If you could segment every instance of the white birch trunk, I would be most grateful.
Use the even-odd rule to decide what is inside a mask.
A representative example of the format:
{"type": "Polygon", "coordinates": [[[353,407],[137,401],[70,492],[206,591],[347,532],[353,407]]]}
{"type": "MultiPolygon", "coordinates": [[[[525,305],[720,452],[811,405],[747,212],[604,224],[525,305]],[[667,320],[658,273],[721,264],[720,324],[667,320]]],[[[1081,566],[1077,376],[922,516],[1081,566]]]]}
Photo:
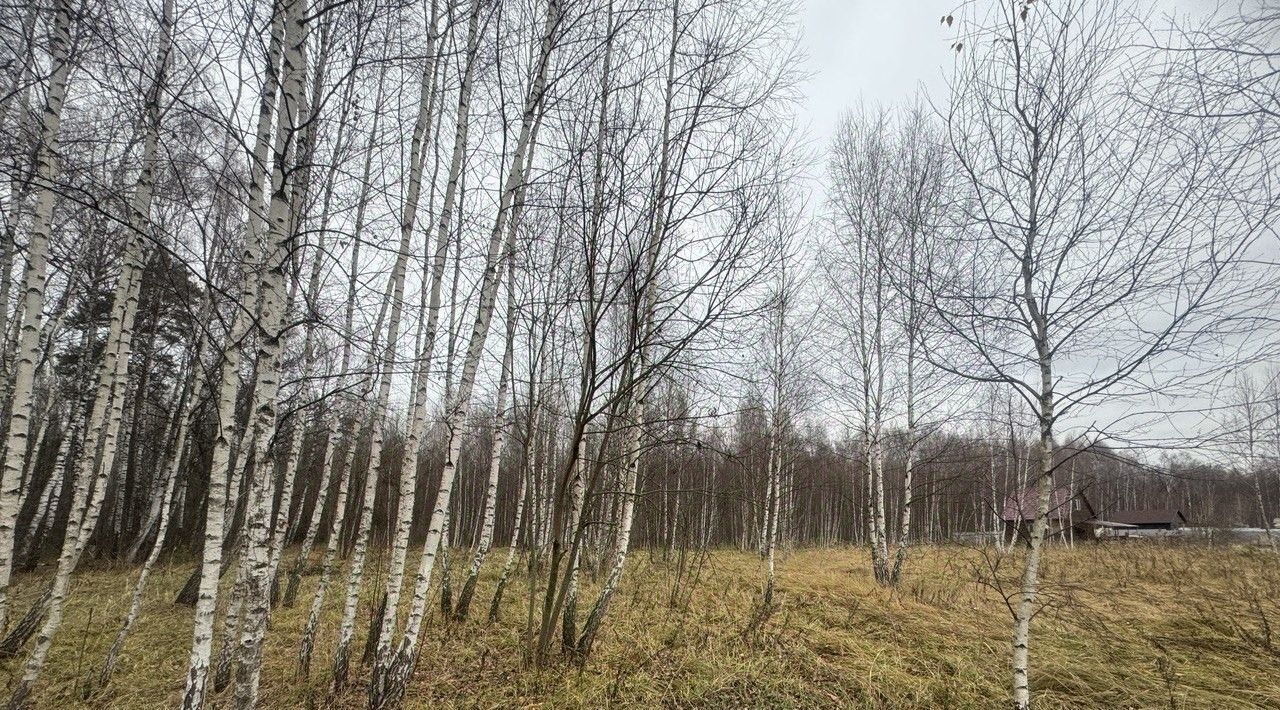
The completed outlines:
{"type": "MultiPolygon", "coordinates": [[[[508,265],[506,331],[504,353],[496,398],[493,440],[490,449],[490,461],[482,517],[482,528],[470,565],[467,577],[459,594],[455,610],[455,618],[463,619],[467,614],[481,568],[492,546],[496,516],[497,495],[503,448],[512,421],[506,410],[506,399],[513,375],[514,343],[516,310],[513,284],[514,278],[514,267],[508,265]]],[[[517,516],[517,535],[520,515],[518,511],[517,516]]],[[[516,504],[522,506],[522,501],[516,504]]]]}
{"type": "MultiPolygon", "coordinates": [[[[335,646],[332,674],[334,691],[338,692],[345,688],[349,664],[350,647],[354,632],[354,625],[362,578],[367,555],[369,537],[378,482],[378,468],[373,467],[372,457],[363,488],[360,513],[355,530],[355,540],[350,556],[351,560],[338,635],[335,646]]],[[[317,605],[321,603],[325,586],[321,585],[313,601],[313,613],[318,617],[317,605]]],[[[381,424],[376,415],[371,425],[372,439],[377,440],[376,430],[381,424]]],[[[353,456],[356,443],[353,439],[348,455],[348,461],[353,456]]],[[[351,466],[350,462],[345,469],[349,478],[351,466]]],[[[331,538],[330,545],[336,548],[337,541],[331,538]]]]}
{"type": "Polygon", "coordinates": [[[41,542],[47,525],[51,525],[61,501],[62,490],[67,479],[74,476],[72,452],[76,442],[81,438],[86,412],[83,400],[70,403],[71,420],[61,442],[53,464],[50,476],[43,491],[33,519],[32,530],[26,537],[19,559],[29,559],[41,542]]]}
{"type": "MultiPolygon", "coordinates": [[[[332,458],[337,436],[336,412],[330,411],[321,417],[324,438],[320,458],[322,462],[322,473],[312,513],[307,522],[302,543],[292,565],[282,598],[284,607],[293,607],[304,569],[310,559],[329,500],[332,486],[332,458]]],[[[326,238],[330,230],[331,204],[340,164],[340,156],[346,146],[346,129],[350,120],[356,81],[348,81],[342,97],[337,129],[331,159],[324,182],[324,190],[320,209],[319,238],[308,287],[308,308],[317,301],[320,282],[320,269],[326,249],[326,238]]],[[[323,77],[331,31],[330,23],[326,21],[322,26],[322,57],[318,63],[312,91],[312,106],[316,103],[323,90],[323,77]]],[[[344,345],[344,355],[338,377],[338,382],[347,383],[350,360],[350,315],[344,332],[348,337],[344,345]]],[[[306,340],[309,348],[314,348],[314,323],[309,323],[306,340]]],[[[350,277],[354,279],[358,269],[358,241],[353,241],[356,267],[351,270],[350,277]]],[[[353,313],[355,296],[349,293],[348,314],[353,313]]],[[[307,361],[314,362],[315,355],[312,349],[307,349],[307,361]]],[[[309,128],[309,144],[314,145],[314,128],[309,128]]],[[[379,97],[382,82],[379,78],[379,97]]]]}
{"type": "MultiPolygon", "coordinates": [[[[316,139],[313,103],[319,101],[323,90],[329,40],[329,24],[326,16],[321,25],[321,36],[310,98],[303,87],[306,65],[306,35],[301,40],[298,52],[301,67],[297,87],[296,125],[300,127],[296,145],[296,181],[292,186],[288,211],[289,239],[297,239],[306,226],[307,199],[316,139]]],[[[274,598],[278,569],[284,546],[296,530],[289,520],[305,429],[300,415],[291,430],[277,507],[271,519],[267,576],[270,596],[274,598]]],[[[305,307],[310,309],[320,296],[320,268],[325,252],[325,231],[322,227],[316,246],[305,296],[305,307]]],[[[316,339],[316,318],[308,318],[304,328],[302,370],[303,374],[313,372],[317,366],[316,339]]],[[[293,289],[299,284],[296,279],[291,282],[290,298],[285,307],[293,302],[293,289]]],[[[327,468],[322,477],[321,490],[327,485],[327,468]]],[[[303,391],[309,396],[314,388],[307,386],[303,391]]]]}
{"type": "Polygon", "coordinates": [[[1034,611],[1034,603],[1038,588],[1038,571],[1043,544],[1047,528],[1047,522],[1052,493],[1052,432],[1046,423],[1041,430],[1041,468],[1037,483],[1037,509],[1031,532],[1015,613],[1012,647],[1014,705],[1017,710],[1028,710],[1031,706],[1029,682],[1029,648],[1030,624],[1034,611]]]}
{"type": "MultiPolygon", "coordinates": [[[[349,492],[351,470],[359,440],[358,427],[353,427],[353,434],[338,474],[338,487],[335,503],[335,510],[329,529],[321,564],[321,574],[313,595],[307,618],[299,644],[298,675],[304,678],[309,675],[310,662],[314,649],[315,635],[340,542],[349,492]]],[[[336,427],[339,420],[332,414],[327,421],[326,439],[331,441],[337,437],[336,427]]],[[[334,447],[330,444],[325,451],[324,467],[329,468],[333,465],[334,447]]],[[[356,407],[353,423],[358,422],[360,414],[364,411],[364,407],[356,407]]]]}
{"type": "Polygon", "coordinates": [[[391,664],[380,673],[377,667],[370,688],[370,707],[374,710],[399,707],[405,687],[416,663],[416,650],[421,624],[425,616],[434,562],[440,547],[461,445],[462,427],[470,407],[476,373],[488,335],[504,261],[509,262],[519,225],[520,203],[523,194],[526,153],[531,151],[533,128],[545,91],[555,32],[561,12],[560,0],[549,0],[536,68],[524,102],[520,131],[506,176],[488,246],[476,317],[470,338],[457,391],[447,419],[449,442],[435,507],[421,554],[411,607],[405,630],[391,664]]]}
{"type": "MultiPolygon", "coordinates": [[[[1029,710],[1031,706],[1029,679],[1029,649],[1030,623],[1034,613],[1034,604],[1039,584],[1038,575],[1041,553],[1047,528],[1053,485],[1055,398],[1048,324],[1032,291],[1032,268],[1024,261],[1022,298],[1033,328],[1033,337],[1040,373],[1039,409],[1038,414],[1040,434],[1040,468],[1037,479],[1037,508],[1025,561],[1018,598],[1014,610],[1014,626],[1012,638],[1012,660],[1014,705],[1017,710],[1029,710]]],[[[1034,233],[1029,236],[1024,259],[1029,261],[1035,237],[1034,233]]]]}
{"type": "MultiPolygon", "coordinates": [[[[333,451],[337,437],[337,413],[331,410],[323,418],[324,441],[321,454],[322,474],[315,505],[307,525],[303,541],[296,558],[282,600],[284,607],[293,607],[304,569],[311,556],[328,502],[332,484],[332,468],[333,451]]],[[[347,121],[354,82],[349,82],[335,140],[334,157],[326,180],[319,232],[321,241],[311,275],[310,302],[315,302],[318,289],[320,257],[324,252],[324,241],[329,229],[330,203],[337,174],[338,162],[337,155],[344,145],[343,136],[347,121]]],[[[350,352],[355,295],[351,293],[358,270],[358,239],[353,244],[353,266],[351,270],[345,326],[343,333],[347,336],[338,381],[344,383],[349,380],[350,352]]],[[[362,184],[362,194],[367,195],[367,178],[371,156],[371,150],[366,163],[365,184],[362,184]]],[[[380,102],[382,81],[380,77],[378,89],[380,102]]],[[[376,131],[377,121],[376,114],[373,123],[376,131]]]]}
{"type": "Polygon", "coordinates": [[[567,563],[564,609],[562,620],[562,647],[571,652],[576,644],[576,635],[578,578],[582,554],[580,540],[575,539],[578,535],[584,506],[586,458],[588,452],[586,432],[580,436],[577,446],[577,455],[575,468],[570,485],[570,503],[565,530],[566,541],[569,551],[569,559],[567,563]]]}
{"type": "MultiPolygon", "coordinates": [[[[575,653],[581,658],[589,655],[611,598],[621,578],[629,552],[637,489],[641,436],[644,424],[644,399],[642,385],[633,385],[633,393],[627,407],[626,422],[629,428],[623,444],[625,455],[623,467],[623,484],[620,493],[621,507],[613,544],[613,563],[597,598],[583,625],[583,629],[576,643],[575,653]]],[[[646,365],[644,357],[642,353],[638,357],[638,369],[646,365]]]]}
{"type": "MultiPolygon", "coordinates": [[[[906,367],[906,406],[907,426],[906,430],[907,444],[905,455],[905,471],[903,481],[904,487],[898,540],[894,563],[889,578],[889,582],[896,585],[900,579],[907,552],[911,530],[911,520],[913,493],[913,477],[917,448],[917,424],[915,411],[914,372],[914,342],[908,344],[908,351],[906,367]]],[[[914,334],[907,336],[914,338],[914,334]]]]}
{"type": "Polygon", "coordinates": [[[765,609],[771,606],[775,579],[775,556],[777,544],[780,490],[780,474],[781,462],[779,413],[775,411],[773,415],[769,443],[767,512],[768,528],[765,541],[766,573],[766,582],[762,603],[765,609]]]}
{"type": "Polygon", "coordinates": [[[257,307],[261,235],[264,231],[264,195],[272,119],[274,115],[279,82],[278,63],[284,40],[284,9],[280,0],[273,3],[270,41],[268,46],[266,74],[261,93],[251,171],[249,226],[244,236],[241,261],[242,283],[224,350],[218,388],[217,427],[208,487],[202,555],[192,643],[182,704],[183,710],[198,710],[203,707],[210,661],[219,579],[222,571],[224,536],[235,506],[227,501],[239,489],[236,481],[230,481],[233,441],[237,438],[236,403],[239,392],[242,345],[257,307]]]}
{"type": "Polygon", "coordinates": [[[272,502],[274,497],[275,457],[272,446],[278,426],[278,407],[284,312],[288,309],[286,276],[289,266],[289,247],[293,234],[291,186],[287,178],[299,122],[306,73],[308,28],[302,20],[303,0],[289,0],[284,8],[284,49],[281,74],[283,78],[274,153],[269,220],[269,234],[261,286],[256,380],[251,411],[257,432],[253,450],[254,480],[250,482],[245,518],[246,552],[241,564],[246,566],[245,627],[239,642],[234,700],[236,707],[245,710],[256,706],[261,667],[262,640],[270,607],[272,502]]]}
{"type": "MultiPolygon", "coordinates": [[[[381,469],[381,453],[384,439],[385,409],[390,393],[391,358],[394,352],[402,309],[405,272],[413,227],[420,195],[422,162],[426,137],[431,123],[434,68],[430,67],[421,74],[419,108],[411,148],[409,188],[401,224],[400,249],[392,276],[391,317],[388,326],[388,358],[384,361],[377,404],[381,425],[375,425],[370,454],[370,478],[374,478],[381,469]]],[[[415,492],[419,431],[416,438],[413,433],[423,405],[421,398],[426,378],[421,376],[422,384],[415,386],[410,415],[410,440],[406,439],[404,464],[412,464],[401,470],[395,535],[388,578],[384,587],[382,615],[374,624],[370,632],[376,636],[379,664],[390,655],[389,646],[394,635],[415,492]]],[[[369,524],[372,520],[372,494],[377,491],[367,486],[361,521],[361,538],[356,547],[360,564],[353,562],[335,656],[334,673],[335,689],[345,685],[350,642],[354,632],[355,615],[369,524]]],[[[450,167],[449,189],[446,193],[446,206],[442,212],[442,232],[448,234],[447,214],[458,177],[462,169],[469,116],[471,76],[473,76],[478,10],[474,5],[470,21],[467,59],[460,95],[454,154],[450,167]]]]}
{"type": "MultiPolygon", "coordinates": [[[[422,434],[425,428],[428,373],[440,308],[443,271],[447,254],[449,221],[457,181],[463,167],[470,103],[471,80],[474,72],[478,33],[474,9],[470,22],[466,64],[460,94],[454,156],[450,166],[449,179],[440,225],[439,239],[432,270],[431,296],[421,350],[415,353],[415,373],[400,472],[397,507],[389,567],[382,598],[382,620],[376,623],[378,664],[388,663],[395,634],[417,488],[417,473],[422,434]]],[[[411,141],[408,186],[400,225],[402,256],[407,256],[420,202],[423,166],[428,136],[432,133],[436,72],[434,63],[436,6],[433,2],[427,53],[429,60],[421,73],[418,112],[411,141]]],[[[398,274],[402,282],[405,274],[402,269],[398,274]]]]}
{"type": "MultiPolygon", "coordinates": [[[[9,708],[22,708],[41,672],[53,640],[64,618],[64,605],[71,577],[96,526],[114,464],[120,426],[123,416],[127,370],[133,324],[141,281],[141,270],[130,270],[127,265],[120,279],[126,282],[117,289],[117,307],[113,307],[112,329],[102,363],[91,422],[97,422],[83,450],[76,474],[76,493],[53,582],[50,588],[44,620],[9,702],[9,708]],[[101,458],[94,463],[99,434],[102,442],[101,458]]],[[[140,233],[142,224],[133,223],[140,233]]]]}
{"type": "Polygon", "coordinates": [[[133,628],[140,614],[144,590],[150,575],[162,551],[170,522],[176,484],[191,420],[198,412],[197,403],[201,385],[199,374],[202,370],[197,352],[193,365],[195,379],[185,396],[186,402],[180,403],[175,416],[177,429],[166,465],[163,493],[159,507],[160,513],[152,546],[135,583],[128,611],[105,660],[97,680],[99,687],[106,687],[110,680],[119,654],[129,633],[133,628]]]}
{"type": "MultiPolygon", "coordinates": [[[[517,491],[516,504],[511,540],[506,557],[497,581],[495,591],[490,605],[488,617],[489,623],[497,623],[504,591],[517,556],[521,527],[525,517],[526,503],[526,495],[529,475],[527,464],[521,472],[517,491]]],[[[525,542],[528,544],[528,535],[525,542]]]]}
{"type": "Polygon", "coordinates": [[[35,179],[38,195],[33,227],[29,239],[21,302],[20,329],[12,378],[9,422],[7,428],[3,470],[0,474],[0,630],[6,626],[19,498],[21,494],[20,481],[27,451],[36,364],[40,353],[41,323],[47,277],[48,254],[56,194],[54,184],[59,170],[58,139],[70,67],[70,34],[71,10],[68,0],[57,0],[54,4],[54,20],[49,42],[51,70],[35,160],[35,179]]]}
{"type": "Polygon", "coordinates": [[[157,64],[157,79],[147,99],[148,122],[139,175],[129,207],[128,223],[131,234],[126,244],[122,267],[113,301],[110,330],[100,369],[93,413],[90,420],[92,446],[86,445],[77,471],[78,489],[86,485],[93,469],[98,432],[104,428],[101,459],[97,463],[96,485],[87,494],[86,509],[69,523],[50,596],[48,613],[10,701],[10,707],[21,708],[39,676],[54,638],[63,620],[63,607],[71,576],[95,527],[114,464],[127,387],[127,373],[146,248],[144,238],[150,223],[152,189],[155,177],[160,117],[159,101],[172,40],[172,0],[165,5],[157,64]],[[108,400],[110,404],[110,418],[104,421],[108,400]]]}
{"type": "MultiPolygon", "coordinates": [[[[333,563],[338,553],[345,521],[350,484],[359,437],[359,426],[368,411],[367,402],[375,384],[371,381],[355,398],[356,404],[352,415],[353,433],[339,472],[339,490],[322,564],[321,576],[314,594],[307,621],[300,641],[299,674],[304,677],[308,676],[319,617],[332,575],[333,563]]],[[[375,109],[365,150],[365,159],[353,230],[356,235],[362,234],[371,185],[373,147],[378,131],[383,95],[385,73],[380,71],[375,102],[375,109]]],[[[359,239],[353,241],[344,326],[345,337],[341,369],[345,376],[349,376],[352,352],[354,307],[356,290],[356,278],[359,268],[359,239]]],[[[358,555],[353,554],[352,572],[358,596],[359,580],[363,567],[368,524],[362,507],[361,526],[356,530],[358,555]]],[[[387,308],[387,299],[384,299],[374,330],[374,341],[370,352],[378,352],[378,336],[387,308]]],[[[372,502],[370,490],[376,491],[376,477],[371,486],[366,482],[365,501],[371,521],[372,502]]],[[[330,414],[327,437],[331,441],[337,433],[331,429],[337,425],[336,414],[330,414]]],[[[344,607],[344,624],[349,617],[354,621],[354,607],[349,604],[344,607]]],[[[326,468],[330,467],[333,449],[330,445],[325,463],[326,468]]],[[[345,678],[345,668],[340,676],[335,670],[335,686],[339,677],[345,678]]],[[[335,657],[335,668],[345,660],[335,657]]],[[[343,627],[349,635],[352,627],[343,627]]],[[[346,601],[353,602],[350,592],[346,601]]]]}
{"type": "MultiPolygon", "coordinates": [[[[0,402],[8,401],[11,390],[11,369],[14,343],[10,338],[9,310],[13,284],[12,269],[18,227],[23,207],[32,186],[30,176],[31,169],[23,170],[19,169],[11,176],[5,230],[0,242],[0,383],[0,402]]],[[[21,52],[21,65],[12,72],[12,87],[0,101],[0,130],[10,130],[13,136],[19,136],[26,132],[24,117],[30,106],[30,87],[36,83],[32,75],[35,64],[34,35],[36,21],[40,6],[36,2],[28,2],[21,26],[22,45],[14,49],[15,53],[21,52]],[[16,116],[11,127],[8,120],[11,108],[16,104],[16,116]]]]}

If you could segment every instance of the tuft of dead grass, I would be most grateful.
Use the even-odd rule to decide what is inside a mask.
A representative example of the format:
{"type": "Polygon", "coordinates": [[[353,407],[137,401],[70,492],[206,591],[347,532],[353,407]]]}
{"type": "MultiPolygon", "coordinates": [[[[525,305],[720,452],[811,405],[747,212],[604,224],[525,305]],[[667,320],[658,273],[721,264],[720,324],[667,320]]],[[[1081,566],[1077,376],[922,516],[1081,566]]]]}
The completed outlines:
{"type": "MultiPolygon", "coordinates": [[[[983,708],[1006,705],[1009,614],[996,589],[1013,581],[1018,564],[1002,564],[993,575],[978,551],[942,546],[914,549],[901,586],[891,590],[875,585],[864,552],[851,548],[788,551],[780,559],[774,609],[754,627],[762,577],[761,561],[751,553],[726,550],[712,552],[693,589],[671,595],[678,566],[654,554],[635,554],[592,658],[582,667],[566,664],[543,669],[525,668],[522,662],[527,588],[524,577],[512,578],[499,624],[483,623],[496,575],[491,566],[478,588],[472,619],[459,624],[433,617],[424,633],[419,666],[406,698],[407,707],[598,707],[983,708]]],[[[1038,708],[1280,708],[1280,564],[1264,551],[1220,548],[1083,545],[1046,551],[1047,604],[1035,621],[1031,646],[1034,701],[1038,708]]],[[[170,602],[191,569],[190,563],[172,562],[154,571],[141,620],[127,644],[110,687],[87,692],[125,611],[136,570],[122,566],[93,566],[76,575],[65,622],[33,700],[38,707],[151,708],[175,705],[180,696],[190,636],[191,610],[170,602]]],[[[350,693],[328,697],[329,655],[339,616],[335,587],[321,626],[310,679],[295,678],[296,648],[315,576],[306,577],[297,606],[274,610],[264,658],[262,707],[364,707],[362,672],[356,667],[350,693]]],[[[18,579],[15,614],[34,599],[50,570],[41,570],[18,579]]],[[[11,682],[21,668],[21,658],[4,661],[0,673],[11,682]]],[[[586,579],[581,598],[591,600],[598,581],[586,579]]],[[[362,623],[371,614],[367,598],[359,613],[362,623]]]]}

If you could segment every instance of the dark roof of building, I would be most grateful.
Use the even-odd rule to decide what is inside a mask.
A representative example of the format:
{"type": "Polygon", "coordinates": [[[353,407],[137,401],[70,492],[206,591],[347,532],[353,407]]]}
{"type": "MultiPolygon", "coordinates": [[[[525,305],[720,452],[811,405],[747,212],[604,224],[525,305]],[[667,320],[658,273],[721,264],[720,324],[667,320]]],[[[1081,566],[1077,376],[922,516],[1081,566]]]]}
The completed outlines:
{"type": "MultiPolygon", "coordinates": [[[[1051,492],[1048,519],[1073,519],[1077,522],[1094,517],[1093,508],[1082,493],[1072,495],[1068,486],[1063,485],[1051,492]],[[1073,498],[1078,498],[1082,501],[1083,509],[1073,511],[1070,503],[1073,498]]],[[[1037,508],[1038,494],[1036,486],[1028,486],[1017,493],[1008,496],[1003,504],[1001,519],[1007,522],[1021,522],[1034,520],[1037,508]]]]}
{"type": "Polygon", "coordinates": [[[1108,521],[1133,525],[1150,525],[1188,523],[1187,518],[1179,509],[1163,509],[1116,511],[1103,516],[1108,521]]]}

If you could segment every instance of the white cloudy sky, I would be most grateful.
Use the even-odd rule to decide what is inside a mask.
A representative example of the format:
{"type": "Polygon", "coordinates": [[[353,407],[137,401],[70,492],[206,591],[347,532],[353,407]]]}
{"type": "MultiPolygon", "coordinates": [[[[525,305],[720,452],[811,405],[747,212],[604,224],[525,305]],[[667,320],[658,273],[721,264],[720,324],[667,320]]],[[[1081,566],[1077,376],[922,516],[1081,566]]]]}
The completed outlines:
{"type": "MultiPolygon", "coordinates": [[[[861,102],[890,105],[909,100],[922,86],[939,101],[945,96],[945,76],[954,59],[950,47],[953,31],[939,24],[942,16],[957,12],[965,0],[797,0],[801,11],[799,22],[810,79],[806,84],[802,119],[808,123],[816,148],[824,144],[841,112],[861,102]]],[[[1137,0],[1138,7],[1147,7],[1156,25],[1169,15],[1202,17],[1223,3],[1218,0],[1149,0],[1137,0]]],[[[1246,6],[1261,0],[1242,0],[1246,6]]]]}
{"type": "Polygon", "coordinates": [[[916,0],[912,2],[891,2],[884,0],[800,0],[802,4],[802,45],[811,77],[805,86],[804,119],[808,121],[813,139],[820,145],[825,142],[841,112],[860,102],[890,105],[908,100],[922,85],[939,98],[945,89],[944,69],[952,64],[948,31],[938,20],[957,6],[957,0],[916,0]]]}

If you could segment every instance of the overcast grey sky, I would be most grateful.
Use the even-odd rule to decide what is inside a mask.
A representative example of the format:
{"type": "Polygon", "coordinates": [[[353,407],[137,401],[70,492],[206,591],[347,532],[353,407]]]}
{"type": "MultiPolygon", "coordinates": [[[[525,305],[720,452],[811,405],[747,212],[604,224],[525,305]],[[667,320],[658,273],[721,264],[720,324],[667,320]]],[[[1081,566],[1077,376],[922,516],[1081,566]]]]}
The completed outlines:
{"type": "Polygon", "coordinates": [[[939,99],[945,89],[944,68],[951,66],[950,31],[939,23],[940,18],[955,8],[958,0],[918,0],[914,2],[897,2],[886,0],[800,0],[803,10],[802,27],[802,47],[807,57],[807,67],[812,76],[806,84],[802,121],[807,121],[816,149],[824,147],[840,114],[859,103],[891,105],[907,101],[921,85],[939,99]]]}
{"type": "MultiPolygon", "coordinates": [[[[947,77],[955,57],[950,47],[955,30],[942,25],[939,18],[958,11],[964,0],[798,0],[801,13],[798,23],[809,77],[801,88],[800,124],[808,134],[814,162],[810,169],[815,209],[821,209],[826,153],[840,114],[860,104],[891,106],[908,103],[916,92],[922,89],[939,105],[946,101],[947,77]]],[[[1154,444],[1185,439],[1191,432],[1213,426],[1199,409],[1214,404],[1211,391],[1199,397],[1172,401],[1134,400],[1108,403],[1098,408],[1089,408],[1066,425],[1081,429],[1095,424],[1154,444]]],[[[1139,13],[1146,9],[1152,27],[1163,27],[1172,14],[1182,21],[1205,18],[1223,5],[1217,0],[1136,0],[1139,13]]]]}
{"type": "MultiPolygon", "coordinates": [[[[807,70],[813,75],[804,87],[802,122],[807,122],[815,148],[823,149],[840,114],[860,102],[889,105],[905,102],[922,86],[937,100],[944,99],[946,70],[952,66],[954,56],[950,48],[954,30],[941,25],[940,18],[959,9],[964,0],[799,0],[801,11],[802,48],[807,56],[807,70]]],[[[1159,26],[1170,15],[1204,17],[1220,4],[1218,0],[1151,0],[1148,6],[1153,25],[1159,26]]]]}

